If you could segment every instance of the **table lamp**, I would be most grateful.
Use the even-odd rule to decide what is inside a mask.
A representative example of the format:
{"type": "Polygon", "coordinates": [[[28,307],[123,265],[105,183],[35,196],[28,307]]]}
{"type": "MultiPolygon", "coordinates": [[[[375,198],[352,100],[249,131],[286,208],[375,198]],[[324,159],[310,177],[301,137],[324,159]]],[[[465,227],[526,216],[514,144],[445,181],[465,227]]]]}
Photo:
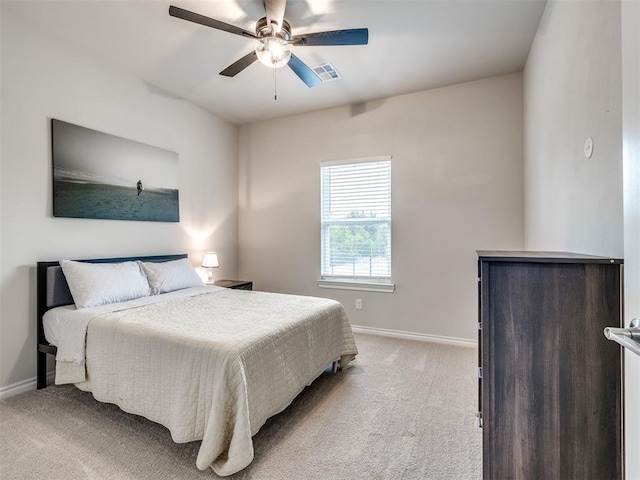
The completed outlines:
{"type": "Polygon", "coordinates": [[[213,284],[213,268],[218,268],[219,266],[218,258],[216,252],[206,252],[202,262],[202,267],[207,269],[208,275],[207,280],[207,284],[213,284]]]}

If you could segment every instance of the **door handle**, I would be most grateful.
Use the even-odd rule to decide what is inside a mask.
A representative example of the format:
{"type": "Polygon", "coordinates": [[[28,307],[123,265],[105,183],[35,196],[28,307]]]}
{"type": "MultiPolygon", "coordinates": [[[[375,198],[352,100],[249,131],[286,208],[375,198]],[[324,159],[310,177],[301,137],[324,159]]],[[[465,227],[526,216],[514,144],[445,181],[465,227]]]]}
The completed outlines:
{"type": "Polygon", "coordinates": [[[640,318],[633,318],[628,328],[624,328],[606,327],[604,330],[604,334],[607,339],[614,341],[640,356],[640,318]]]}

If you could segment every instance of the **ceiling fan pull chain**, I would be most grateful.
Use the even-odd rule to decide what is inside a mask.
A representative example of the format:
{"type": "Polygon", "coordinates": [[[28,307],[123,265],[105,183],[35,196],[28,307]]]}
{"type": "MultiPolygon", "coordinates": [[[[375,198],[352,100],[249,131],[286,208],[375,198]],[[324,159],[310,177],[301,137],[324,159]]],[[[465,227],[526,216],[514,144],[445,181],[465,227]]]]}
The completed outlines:
{"type": "Polygon", "coordinates": [[[274,101],[277,101],[277,69],[273,69],[274,87],[274,101]]]}

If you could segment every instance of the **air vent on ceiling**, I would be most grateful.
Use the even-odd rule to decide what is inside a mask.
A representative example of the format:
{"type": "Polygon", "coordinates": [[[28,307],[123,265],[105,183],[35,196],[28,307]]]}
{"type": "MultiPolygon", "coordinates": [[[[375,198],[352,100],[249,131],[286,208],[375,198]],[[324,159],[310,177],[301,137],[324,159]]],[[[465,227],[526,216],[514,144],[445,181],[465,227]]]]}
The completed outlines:
{"type": "Polygon", "coordinates": [[[313,68],[314,71],[323,82],[335,80],[342,78],[333,65],[329,63],[327,63],[313,68]]]}

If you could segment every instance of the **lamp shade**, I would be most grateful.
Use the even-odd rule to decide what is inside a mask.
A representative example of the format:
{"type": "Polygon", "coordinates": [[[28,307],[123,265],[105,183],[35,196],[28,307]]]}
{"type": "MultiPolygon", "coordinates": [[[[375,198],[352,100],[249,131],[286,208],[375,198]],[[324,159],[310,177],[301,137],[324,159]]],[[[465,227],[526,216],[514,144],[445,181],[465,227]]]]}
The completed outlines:
{"type": "Polygon", "coordinates": [[[202,267],[205,268],[215,268],[219,267],[218,257],[216,252],[206,252],[202,262],[202,267]]]}

